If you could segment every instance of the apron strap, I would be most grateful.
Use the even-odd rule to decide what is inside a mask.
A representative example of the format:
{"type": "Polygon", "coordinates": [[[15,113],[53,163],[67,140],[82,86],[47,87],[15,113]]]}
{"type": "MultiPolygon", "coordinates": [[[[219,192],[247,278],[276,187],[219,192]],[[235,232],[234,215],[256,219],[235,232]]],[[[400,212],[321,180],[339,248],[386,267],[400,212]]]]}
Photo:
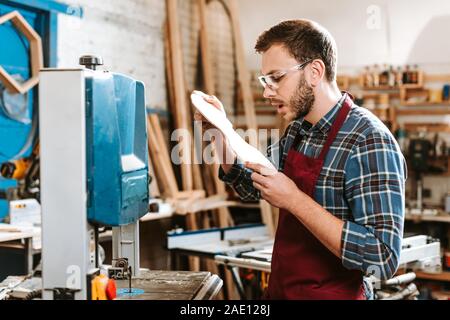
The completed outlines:
{"type": "Polygon", "coordinates": [[[337,117],[334,121],[331,128],[326,141],[319,156],[319,159],[324,159],[328,152],[337,135],[345,121],[351,109],[353,102],[350,94],[344,93],[346,96],[343,104],[338,113],[337,117]]]}

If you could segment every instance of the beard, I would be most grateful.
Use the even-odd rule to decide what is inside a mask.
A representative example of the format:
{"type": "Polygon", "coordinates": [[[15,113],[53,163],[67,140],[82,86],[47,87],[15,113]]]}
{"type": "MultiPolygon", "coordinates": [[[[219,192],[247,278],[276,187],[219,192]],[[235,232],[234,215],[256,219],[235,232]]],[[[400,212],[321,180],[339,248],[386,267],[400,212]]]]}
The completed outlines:
{"type": "Polygon", "coordinates": [[[315,99],[313,89],[306,81],[303,75],[302,76],[296,90],[291,98],[289,103],[296,119],[299,118],[304,117],[312,110],[315,99]]]}

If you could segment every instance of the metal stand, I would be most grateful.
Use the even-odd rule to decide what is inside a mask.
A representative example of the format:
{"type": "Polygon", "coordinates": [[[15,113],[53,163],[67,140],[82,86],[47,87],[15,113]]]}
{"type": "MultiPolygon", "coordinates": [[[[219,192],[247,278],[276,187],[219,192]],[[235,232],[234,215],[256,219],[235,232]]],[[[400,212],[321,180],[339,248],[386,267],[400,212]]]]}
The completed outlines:
{"type": "Polygon", "coordinates": [[[112,237],[113,249],[112,257],[114,261],[121,258],[125,258],[128,260],[128,264],[132,269],[132,274],[137,277],[139,277],[140,269],[139,246],[139,220],[136,223],[124,226],[119,227],[115,227],[112,229],[113,233],[112,237]]]}

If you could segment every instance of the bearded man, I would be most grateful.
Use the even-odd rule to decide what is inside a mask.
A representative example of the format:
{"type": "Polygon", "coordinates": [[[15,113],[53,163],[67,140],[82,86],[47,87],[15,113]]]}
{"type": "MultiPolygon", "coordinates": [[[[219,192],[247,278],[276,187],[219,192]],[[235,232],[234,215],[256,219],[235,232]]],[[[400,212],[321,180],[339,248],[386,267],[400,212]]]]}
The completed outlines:
{"type": "MultiPolygon", "coordinates": [[[[221,156],[220,178],[235,189],[243,200],[257,200],[262,198],[281,210],[274,244],[269,285],[265,297],[269,299],[370,299],[371,293],[363,280],[365,274],[374,274],[382,280],[392,278],[398,266],[404,222],[406,163],[394,137],[386,126],[369,111],[356,105],[349,93],[341,92],[336,84],[337,50],[335,42],[330,33],[317,23],[307,20],[289,20],[274,26],[260,35],[255,48],[262,56],[262,75],[259,79],[264,89],[264,96],[290,124],[280,141],[269,147],[268,154],[278,169],[277,174],[269,174],[261,165],[239,162],[224,137],[219,135],[215,142],[221,156]]],[[[210,96],[204,99],[223,111],[223,106],[216,97],[210,96]]],[[[196,113],[196,120],[206,120],[196,113]]]]}

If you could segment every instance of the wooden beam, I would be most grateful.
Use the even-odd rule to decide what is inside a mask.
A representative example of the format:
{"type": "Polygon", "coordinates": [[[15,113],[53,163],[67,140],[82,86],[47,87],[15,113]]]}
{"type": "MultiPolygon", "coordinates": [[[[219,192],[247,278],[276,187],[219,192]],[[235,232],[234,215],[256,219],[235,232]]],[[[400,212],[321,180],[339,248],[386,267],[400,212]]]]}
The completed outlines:
{"type": "Polygon", "coordinates": [[[213,74],[212,65],[211,52],[209,46],[208,31],[208,25],[206,13],[206,0],[196,0],[199,8],[200,28],[200,46],[202,65],[203,78],[204,82],[205,89],[207,94],[213,95],[215,92],[215,82],[213,74]]]}
{"type": "Polygon", "coordinates": [[[166,197],[175,197],[178,192],[178,188],[172,166],[170,160],[168,161],[167,147],[164,142],[159,131],[160,127],[154,125],[159,123],[158,119],[155,120],[156,115],[149,115],[147,119],[148,145],[149,153],[155,167],[155,174],[160,183],[160,187],[163,187],[163,192],[166,197]]]}
{"type": "Polygon", "coordinates": [[[151,179],[152,179],[150,185],[150,194],[152,198],[159,198],[161,195],[161,193],[158,185],[157,178],[155,173],[154,166],[153,166],[150,154],[149,155],[148,160],[148,164],[149,172],[151,179]]]}
{"type": "MultiPolygon", "coordinates": [[[[172,75],[175,103],[175,121],[177,129],[182,129],[189,133],[188,113],[189,109],[187,101],[183,66],[184,66],[178,12],[178,5],[177,0],[166,0],[167,12],[169,31],[169,36],[172,70],[172,75]]],[[[183,141],[181,170],[183,190],[193,190],[192,160],[192,154],[190,141],[183,141]]]]}
{"type": "Polygon", "coordinates": [[[166,84],[168,100],[172,110],[174,109],[175,101],[175,95],[173,87],[173,75],[170,48],[170,36],[168,22],[166,22],[164,28],[164,46],[165,68],[166,76],[167,86],[166,84]]]}
{"type": "MultiPolygon", "coordinates": [[[[233,34],[235,49],[235,55],[237,70],[238,81],[241,90],[247,125],[248,129],[257,130],[257,123],[254,102],[251,88],[250,73],[247,67],[241,31],[237,1],[235,0],[225,0],[230,16],[233,34]]],[[[250,135],[250,144],[257,147],[258,143],[256,135],[250,135]]]]}
{"type": "Polygon", "coordinates": [[[209,197],[201,199],[190,198],[183,201],[178,201],[175,206],[176,213],[183,215],[190,213],[196,213],[209,210],[212,210],[229,205],[226,200],[227,194],[220,194],[209,197]]]}

